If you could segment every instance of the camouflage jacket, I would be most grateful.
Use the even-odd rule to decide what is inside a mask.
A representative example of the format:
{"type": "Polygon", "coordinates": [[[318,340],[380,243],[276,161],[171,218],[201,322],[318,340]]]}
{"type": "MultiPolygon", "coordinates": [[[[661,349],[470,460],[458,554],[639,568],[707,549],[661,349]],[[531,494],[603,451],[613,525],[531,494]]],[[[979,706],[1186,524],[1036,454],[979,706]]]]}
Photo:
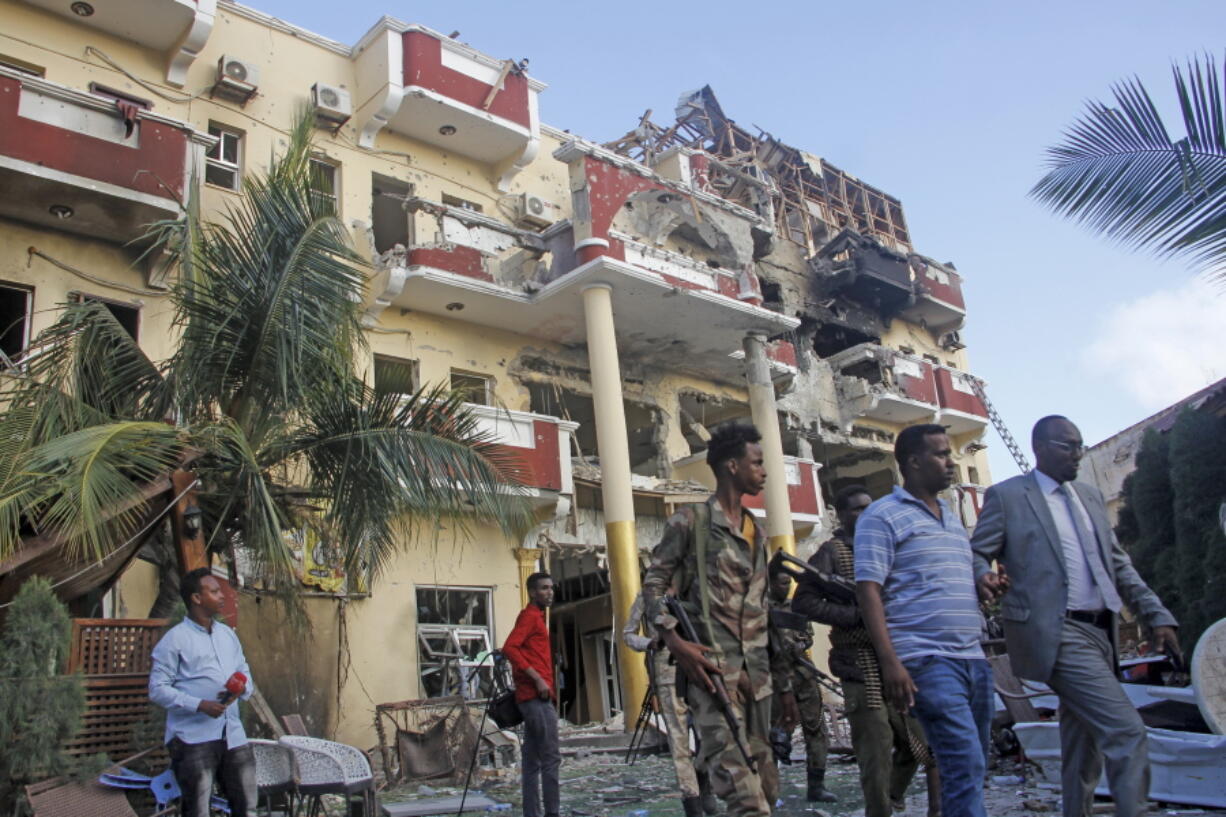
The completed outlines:
{"type": "MultiPolygon", "coordinates": [[[[710,513],[706,560],[708,600],[711,622],[704,622],[694,534],[695,505],[682,506],[668,521],[663,538],[653,551],[652,561],[643,582],[643,595],[650,620],[661,629],[675,629],[678,621],[667,613],[661,600],[670,586],[686,611],[701,642],[714,649],[709,658],[720,667],[729,690],[741,683],[742,673],[746,673],[756,701],[772,694],[772,675],[777,691],[790,691],[791,685],[786,659],[781,650],[771,651],[774,629],[769,622],[767,602],[767,541],[763,530],[754,519],[754,545],[752,550],[737,526],[734,530],[713,494],[706,503],[710,513]]],[[[748,509],[742,512],[753,519],[748,509]]]]}
{"type": "MultiPolygon", "coordinates": [[[[777,627],[777,642],[779,649],[788,659],[789,670],[794,683],[799,676],[804,675],[804,670],[800,670],[793,660],[798,657],[809,658],[807,654],[813,643],[813,637],[810,629],[800,630],[784,627],[777,627]]],[[[768,597],[769,609],[789,612],[793,611],[792,600],[776,601],[768,597]]]]}
{"type": "MultiPolygon", "coordinates": [[[[793,602],[793,610],[817,622],[831,626],[832,645],[828,660],[831,673],[843,681],[864,682],[864,675],[857,662],[857,649],[842,642],[835,630],[849,632],[862,626],[858,607],[853,604],[840,603],[825,596],[816,582],[807,573],[800,578],[793,602]]],[[[839,556],[840,550],[850,551],[851,544],[844,530],[840,529],[808,560],[810,564],[825,573],[841,575],[854,581],[854,576],[841,569],[839,556]]]]}

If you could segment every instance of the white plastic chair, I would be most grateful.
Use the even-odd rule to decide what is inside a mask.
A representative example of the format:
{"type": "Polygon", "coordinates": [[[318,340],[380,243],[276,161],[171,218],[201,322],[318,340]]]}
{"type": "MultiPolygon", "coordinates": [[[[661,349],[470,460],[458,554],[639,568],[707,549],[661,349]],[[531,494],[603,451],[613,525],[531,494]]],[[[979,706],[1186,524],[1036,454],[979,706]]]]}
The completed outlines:
{"type": "Polygon", "coordinates": [[[293,753],[290,748],[275,741],[254,739],[248,740],[254,752],[257,785],[259,794],[265,803],[266,813],[271,814],[274,800],[280,796],[284,797],[287,813],[293,813],[295,790],[294,761],[293,753]]]}
{"type": "Polygon", "coordinates": [[[310,798],[307,813],[310,817],[316,817],[323,812],[321,797],[324,793],[344,795],[351,806],[351,815],[355,795],[361,795],[362,817],[375,817],[377,807],[372,770],[365,754],[355,747],[340,743],[311,737],[286,735],[280,738],[279,742],[290,749],[293,757],[296,788],[299,794],[310,798]]]}

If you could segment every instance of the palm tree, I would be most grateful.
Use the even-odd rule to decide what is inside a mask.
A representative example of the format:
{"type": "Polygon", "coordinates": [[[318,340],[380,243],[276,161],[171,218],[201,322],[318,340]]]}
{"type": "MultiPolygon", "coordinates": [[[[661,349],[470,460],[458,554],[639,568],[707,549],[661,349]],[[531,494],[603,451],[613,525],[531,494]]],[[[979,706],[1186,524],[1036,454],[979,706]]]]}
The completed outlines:
{"type": "Polygon", "coordinates": [[[150,237],[178,263],[180,274],[172,289],[179,340],[169,361],[152,362],[103,305],[68,303],[56,323],[37,338],[20,368],[3,377],[0,423],[0,561],[31,536],[53,531],[63,539],[66,557],[98,559],[133,533],[144,506],[140,489],[190,456],[201,486],[201,503],[210,551],[242,555],[267,587],[290,599],[301,585],[285,533],[307,527],[342,550],[349,576],[364,568],[377,572],[423,520],[490,521],[512,536],[528,525],[530,508],[516,489],[520,466],[479,430],[461,395],[427,387],[410,396],[377,392],[363,381],[356,365],[365,343],[359,316],[367,265],[351,245],[331,199],[314,191],[310,144],[313,120],[308,111],[298,118],[285,152],[243,186],[245,195],[216,224],[203,221],[193,200],[181,219],[152,226],[150,237]]]}
{"type": "Polygon", "coordinates": [[[1213,278],[1226,279],[1226,85],[1219,77],[1215,60],[1208,55],[1192,60],[1183,71],[1178,65],[1172,68],[1186,136],[1173,141],[1141,81],[1135,77],[1113,86],[1116,107],[1092,100],[1061,143],[1047,149],[1049,170],[1030,193],[1060,214],[1072,218],[1133,247],[1150,249],[1162,256],[1182,255],[1206,267],[1213,278]]]}

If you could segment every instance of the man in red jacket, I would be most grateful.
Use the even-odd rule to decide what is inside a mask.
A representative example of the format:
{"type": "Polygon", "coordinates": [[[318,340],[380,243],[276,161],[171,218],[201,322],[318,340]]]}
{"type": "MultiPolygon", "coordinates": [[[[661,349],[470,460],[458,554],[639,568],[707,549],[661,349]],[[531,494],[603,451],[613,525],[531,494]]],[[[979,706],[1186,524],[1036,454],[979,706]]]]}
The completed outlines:
{"type": "Polygon", "coordinates": [[[552,605],[554,592],[552,579],[548,573],[538,572],[528,577],[527,586],[530,602],[521,612],[502,650],[512,665],[517,702],[524,721],[524,736],[522,748],[523,817],[559,817],[559,778],[560,756],[551,645],[544,611],[552,605]],[[544,811],[541,810],[541,794],[543,790],[544,811]]]}

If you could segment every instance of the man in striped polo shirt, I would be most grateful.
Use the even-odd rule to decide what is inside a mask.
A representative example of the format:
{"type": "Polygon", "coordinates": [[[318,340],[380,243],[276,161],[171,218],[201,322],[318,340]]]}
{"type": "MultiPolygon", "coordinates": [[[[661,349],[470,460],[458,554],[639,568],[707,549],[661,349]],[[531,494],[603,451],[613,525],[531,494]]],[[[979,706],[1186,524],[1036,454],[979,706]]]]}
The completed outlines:
{"type": "Polygon", "coordinates": [[[854,541],[855,575],[861,614],[879,658],[885,695],[902,710],[914,710],[939,766],[943,817],[985,817],[983,787],[993,706],[992,674],[980,644],[982,627],[968,535],[956,516],[938,494],[952,483],[955,474],[950,441],[943,426],[927,424],[908,427],[898,435],[894,451],[904,484],[871,504],[858,521],[854,541]]]}

